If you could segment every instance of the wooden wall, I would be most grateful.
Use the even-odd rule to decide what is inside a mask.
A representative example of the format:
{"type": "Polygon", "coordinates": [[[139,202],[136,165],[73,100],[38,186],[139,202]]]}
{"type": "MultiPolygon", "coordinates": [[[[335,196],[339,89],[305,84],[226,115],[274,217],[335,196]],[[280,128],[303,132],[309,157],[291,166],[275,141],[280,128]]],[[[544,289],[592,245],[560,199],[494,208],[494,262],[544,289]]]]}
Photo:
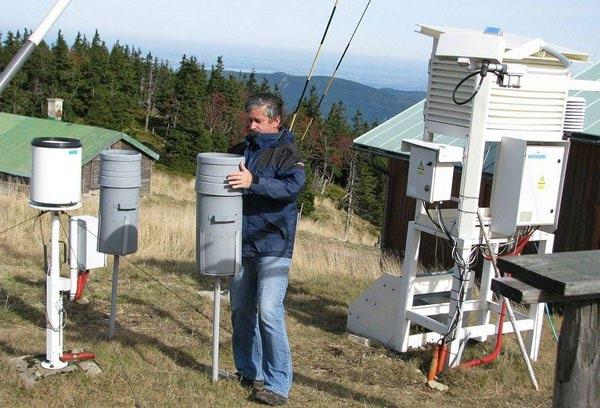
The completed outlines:
{"type": "Polygon", "coordinates": [[[556,235],[554,248],[555,252],[575,251],[582,250],[600,249],[600,139],[579,140],[572,136],[563,190],[561,210],[559,216],[559,223],[556,235]]]}
{"type": "MultiPolygon", "coordinates": [[[[97,190],[100,188],[99,184],[100,162],[100,155],[99,155],[82,167],[82,193],[88,193],[93,190],[97,190]]],[[[142,169],[142,179],[140,191],[140,195],[144,196],[149,195],[151,186],[151,175],[153,160],[142,153],[142,161],[141,165],[142,169]]],[[[120,139],[109,148],[113,149],[117,149],[138,150],[128,143],[120,139]]]]}

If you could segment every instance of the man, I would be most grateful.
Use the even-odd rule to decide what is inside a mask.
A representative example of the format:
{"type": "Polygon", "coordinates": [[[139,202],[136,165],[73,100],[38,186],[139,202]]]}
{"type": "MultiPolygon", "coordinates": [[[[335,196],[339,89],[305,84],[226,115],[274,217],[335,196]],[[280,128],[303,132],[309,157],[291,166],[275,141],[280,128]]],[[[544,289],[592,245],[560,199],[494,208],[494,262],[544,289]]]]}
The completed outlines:
{"type": "Polygon", "coordinates": [[[233,277],[230,286],[233,332],[233,350],[235,363],[241,383],[247,386],[253,386],[253,399],[269,405],[286,405],[292,381],[292,362],[285,321],[284,303],[296,229],[297,216],[296,199],[305,181],[304,165],[291,133],[282,127],[282,101],[277,96],[267,93],[262,93],[248,99],[245,105],[247,138],[229,151],[245,156],[245,165],[240,162],[240,171],[228,175],[228,182],[231,187],[245,189],[243,198],[242,267],[239,274],[233,277]]]}

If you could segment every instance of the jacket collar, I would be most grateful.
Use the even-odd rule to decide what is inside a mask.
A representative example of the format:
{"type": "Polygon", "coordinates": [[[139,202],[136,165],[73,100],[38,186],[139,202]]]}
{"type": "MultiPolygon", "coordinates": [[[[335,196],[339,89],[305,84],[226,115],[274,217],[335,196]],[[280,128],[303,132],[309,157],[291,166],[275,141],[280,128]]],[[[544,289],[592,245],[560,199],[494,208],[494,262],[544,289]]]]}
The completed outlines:
{"type": "Polygon", "coordinates": [[[286,129],[284,129],[277,133],[262,133],[249,135],[245,138],[249,146],[249,147],[262,149],[267,148],[271,148],[280,145],[293,142],[294,138],[293,134],[286,129]]]}

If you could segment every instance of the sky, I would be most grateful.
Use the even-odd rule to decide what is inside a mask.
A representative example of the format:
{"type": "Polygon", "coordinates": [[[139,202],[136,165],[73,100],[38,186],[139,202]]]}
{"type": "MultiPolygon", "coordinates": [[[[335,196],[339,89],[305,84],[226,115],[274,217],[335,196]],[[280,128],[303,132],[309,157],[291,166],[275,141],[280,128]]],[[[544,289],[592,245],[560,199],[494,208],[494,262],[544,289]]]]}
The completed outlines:
{"type": "MultiPolygon", "coordinates": [[[[45,39],[51,43],[55,40],[57,30],[61,28],[69,41],[79,31],[91,38],[96,28],[109,46],[117,39],[174,62],[184,53],[194,55],[209,64],[222,54],[227,68],[244,70],[254,67],[260,72],[279,71],[302,75],[307,74],[335,0],[224,0],[218,1],[190,0],[74,0],[45,39]]],[[[431,48],[431,39],[416,33],[418,23],[480,29],[490,26],[500,27],[506,32],[541,38],[548,42],[593,54],[592,61],[600,60],[600,0],[514,0],[506,1],[422,0],[418,1],[372,0],[340,71],[340,76],[368,83],[376,83],[379,75],[381,85],[392,84],[402,76],[420,83],[426,79],[426,66],[431,48]]],[[[322,50],[323,56],[315,74],[327,75],[332,72],[368,0],[340,0],[322,50]]],[[[0,33],[25,27],[34,28],[56,1],[52,0],[15,0],[0,13],[0,33]]]]}

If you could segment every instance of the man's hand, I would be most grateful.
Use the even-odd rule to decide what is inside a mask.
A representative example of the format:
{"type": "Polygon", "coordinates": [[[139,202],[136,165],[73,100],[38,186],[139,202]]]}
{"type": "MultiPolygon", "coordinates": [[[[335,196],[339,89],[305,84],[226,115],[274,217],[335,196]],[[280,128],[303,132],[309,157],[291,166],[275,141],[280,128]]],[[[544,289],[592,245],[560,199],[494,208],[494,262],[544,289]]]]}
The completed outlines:
{"type": "Polygon", "coordinates": [[[252,182],[252,175],[246,167],[245,167],[243,162],[240,162],[239,169],[240,167],[240,171],[238,172],[231,173],[227,178],[230,186],[235,189],[244,188],[249,188],[252,182]]]}

